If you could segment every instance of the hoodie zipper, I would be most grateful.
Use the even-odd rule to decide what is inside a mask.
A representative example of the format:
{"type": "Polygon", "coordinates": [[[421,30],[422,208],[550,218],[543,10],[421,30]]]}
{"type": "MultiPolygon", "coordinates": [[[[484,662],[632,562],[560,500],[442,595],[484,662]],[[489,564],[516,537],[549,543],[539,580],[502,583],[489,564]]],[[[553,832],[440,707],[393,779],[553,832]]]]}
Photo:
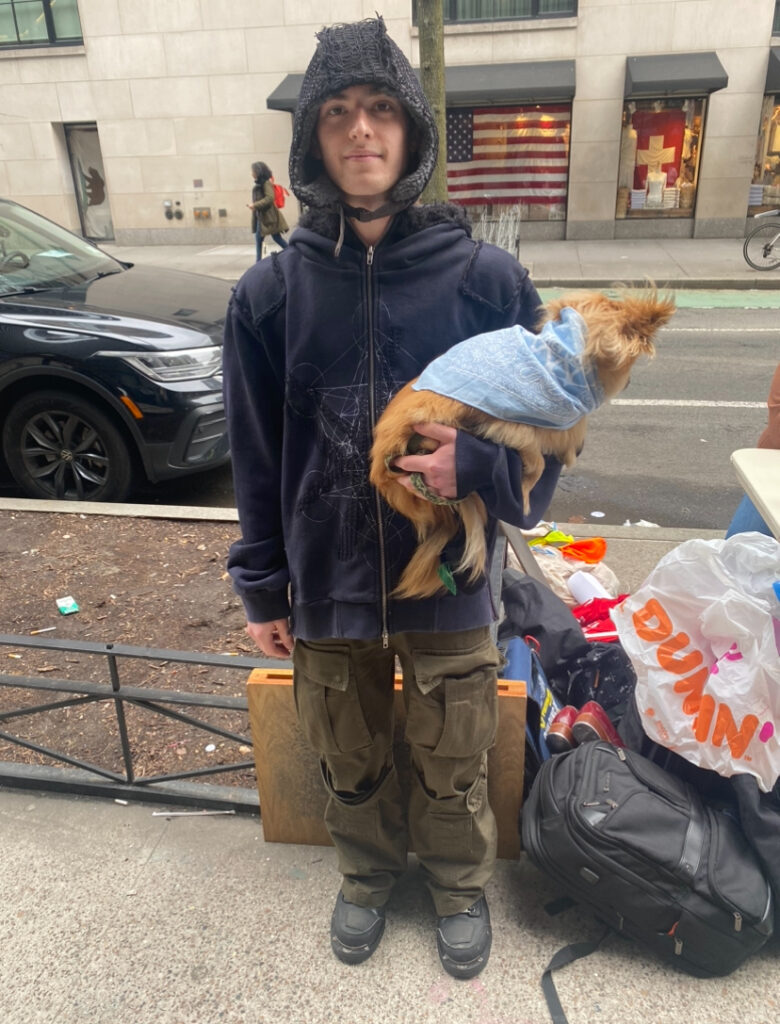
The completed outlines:
{"type": "MultiPolygon", "coordinates": [[[[368,246],[366,254],[367,320],[369,347],[369,403],[370,431],[372,436],[377,421],[375,367],[375,345],[373,311],[373,281],[372,270],[375,250],[373,246],[368,246]]],[[[382,647],[386,650],[389,646],[388,608],[386,562],[386,555],[381,502],[379,492],[375,490],[374,495],[379,547],[380,576],[381,626],[382,647]]]]}

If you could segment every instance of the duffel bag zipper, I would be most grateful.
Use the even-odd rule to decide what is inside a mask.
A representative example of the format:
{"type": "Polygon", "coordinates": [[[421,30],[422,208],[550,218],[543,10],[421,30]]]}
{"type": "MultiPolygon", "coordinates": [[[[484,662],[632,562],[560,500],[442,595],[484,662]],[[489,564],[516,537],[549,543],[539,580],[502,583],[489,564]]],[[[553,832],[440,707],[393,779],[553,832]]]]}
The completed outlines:
{"type": "MultiPolygon", "coordinates": [[[[632,885],[646,893],[662,906],[669,906],[674,899],[667,891],[650,883],[642,876],[624,869],[617,871],[614,862],[593,848],[592,843],[594,833],[599,834],[599,830],[592,830],[586,836],[591,842],[585,846],[578,844],[583,851],[598,866],[613,875],[618,874],[621,878],[628,879],[632,885]]],[[[667,934],[674,942],[674,955],[683,956],[683,940],[675,934],[680,918],[679,917],[667,934]]],[[[576,815],[572,817],[570,804],[567,808],[566,817],[573,835],[580,837],[579,820],[576,815]]],[[[615,907],[610,909],[618,921],[616,930],[623,931],[624,918],[615,907]]],[[[639,861],[643,860],[654,868],[658,868],[657,864],[635,853],[639,861]]],[[[736,932],[737,915],[735,915],[734,922],[736,932]]],[[[580,894],[575,893],[575,898],[582,898],[580,894]]],[[[721,934],[729,934],[720,928],[721,934]]],[[[685,909],[680,905],[679,910],[685,909]]]]}
{"type": "MultiPolygon", "coordinates": [[[[746,919],[743,913],[734,902],[728,899],[715,884],[710,872],[711,860],[707,856],[707,874],[711,891],[719,897],[721,907],[727,913],[731,913],[734,932],[741,932],[746,919]]],[[[662,798],[668,800],[667,793],[659,793],[648,780],[644,779],[641,772],[637,770],[636,762],[626,756],[626,752],[621,748],[614,748],[617,756],[629,766],[632,772],[640,781],[649,786],[662,798]]],[[[766,897],[764,915],[759,918],[755,918],[750,914],[747,919],[751,925],[756,925],[766,918],[772,897],[770,888],[767,881],[766,886],[766,897]]],[[[718,825],[717,818],[707,806],[702,801],[701,808],[709,822],[711,838],[718,825]]],[[[675,954],[680,955],[682,951],[682,941],[675,936],[675,954]]]]}
{"type": "MultiPolygon", "coordinates": [[[[601,868],[604,875],[616,873],[616,865],[612,858],[594,847],[594,841],[597,837],[605,845],[614,848],[614,844],[604,837],[600,829],[583,825],[578,809],[579,805],[565,804],[564,813],[571,832],[578,840],[583,839],[585,843],[578,843],[579,848],[601,868]]],[[[660,887],[654,885],[641,875],[622,868],[620,874],[624,877],[630,879],[631,883],[650,895],[660,903],[664,904],[668,903],[668,894],[660,887]]],[[[658,871],[658,865],[653,861],[634,852],[638,860],[658,871]]],[[[618,929],[622,929],[622,918],[618,929]]]]}
{"type": "MultiPolygon", "coordinates": [[[[608,807],[605,817],[619,808],[619,803],[611,798],[604,797],[597,801],[583,801],[576,803],[567,802],[564,806],[567,813],[567,818],[571,816],[570,824],[573,832],[587,841],[590,855],[614,871],[614,865],[610,859],[604,855],[597,856],[591,847],[596,836],[607,849],[614,849],[616,844],[609,838],[605,836],[601,828],[592,825],[578,812],[581,807],[590,808],[598,806],[608,807]]],[[[625,762],[634,775],[645,785],[650,784],[634,771],[635,766],[632,760],[627,758],[624,750],[605,744],[600,744],[601,749],[625,762]]],[[[663,893],[663,902],[667,901],[664,889],[651,884],[642,876],[629,872],[629,876],[643,889],[657,898],[659,893],[663,893]]],[[[648,865],[655,872],[666,872],[670,880],[680,881],[673,872],[664,868],[651,858],[642,856],[637,850],[633,853],[639,861],[648,865]]],[[[593,795],[597,794],[595,779],[596,768],[589,764],[590,771],[587,778],[583,778],[583,788],[587,788],[593,795]]],[[[681,808],[675,803],[669,801],[666,794],[651,787],[654,793],[674,810],[680,812],[681,808]]]]}
{"type": "MultiPolygon", "coordinates": [[[[755,926],[766,919],[772,899],[771,891],[768,881],[764,879],[766,897],[764,901],[764,911],[762,916],[758,917],[749,914],[745,915],[744,910],[727,897],[716,884],[711,869],[714,863],[708,858],[707,875],[711,891],[716,894],[724,910],[732,914],[734,932],[741,932],[745,922],[755,926]]],[[[704,807],[710,823],[710,829],[713,836],[719,831],[720,825],[718,818],[711,808],[704,807]]]]}
{"type": "MultiPolygon", "coordinates": [[[[585,839],[586,845],[578,844],[598,866],[615,873],[615,864],[610,858],[593,847],[593,841],[597,836],[606,846],[609,842],[599,828],[594,828],[583,823],[578,811],[579,806],[594,806],[593,802],[583,802],[579,804],[568,802],[564,803],[564,813],[573,836],[585,839]]],[[[663,888],[654,886],[642,876],[624,869],[620,874],[630,879],[633,884],[663,904],[668,904],[669,895],[663,888]]],[[[731,910],[733,926],[731,933],[740,931],[744,922],[743,915],[732,905],[721,908],[727,913],[731,910]]],[[[675,956],[683,956],[683,940],[674,933],[679,923],[679,918],[667,934],[673,939],[675,956]]],[[[634,765],[621,748],[608,748],[621,760],[627,763],[633,772],[634,765]]],[[[649,865],[656,871],[660,865],[648,858],[644,858],[635,851],[635,856],[649,865]]],[[[618,931],[622,930],[623,924],[622,917],[617,910],[613,911],[619,918],[618,931]]],[[[635,773],[642,783],[648,784],[638,773],[635,773]]],[[[661,793],[660,798],[666,799],[665,794],[661,793]]],[[[669,806],[677,807],[676,803],[669,806]]]]}
{"type": "Polygon", "coordinates": [[[659,796],[666,800],[670,804],[684,811],[684,807],[674,793],[670,793],[667,789],[659,789],[653,779],[646,776],[642,770],[642,764],[634,758],[622,748],[613,748],[618,758],[628,765],[629,769],[636,778],[659,796]]]}

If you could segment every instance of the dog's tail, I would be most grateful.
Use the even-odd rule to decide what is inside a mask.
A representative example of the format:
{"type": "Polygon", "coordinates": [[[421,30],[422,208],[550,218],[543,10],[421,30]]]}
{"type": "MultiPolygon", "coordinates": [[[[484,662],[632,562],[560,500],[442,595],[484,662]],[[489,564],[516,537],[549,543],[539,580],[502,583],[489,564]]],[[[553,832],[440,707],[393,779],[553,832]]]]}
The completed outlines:
{"type": "Polygon", "coordinates": [[[419,543],[404,571],[397,586],[393,592],[393,597],[406,598],[420,598],[432,596],[444,587],[439,571],[441,552],[448,542],[456,535],[458,527],[457,517],[454,511],[446,506],[430,506],[434,513],[434,523],[427,522],[416,523],[419,543]]]}
{"type": "Polygon", "coordinates": [[[473,582],[485,571],[487,558],[487,549],[485,533],[485,528],[487,521],[487,512],[483,501],[476,493],[472,493],[458,504],[458,511],[463,523],[466,541],[462,557],[457,567],[457,571],[461,573],[467,573],[469,582],[473,582]]]}
{"type": "Polygon", "coordinates": [[[458,531],[458,517],[462,518],[466,539],[463,555],[455,569],[460,573],[467,573],[469,582],[473,582],[485,569],[487,553],[484,528],[487,520],[487,515],[483,500],[474,493],[457,504],[457,512],[452,508],[444,506],[435,506],[435,524],[418,524],[419,544],[403,573],[393,596],[401,598],[419,598],[430,597],[445,588],[439,572],[442,551],[458,531]]]}

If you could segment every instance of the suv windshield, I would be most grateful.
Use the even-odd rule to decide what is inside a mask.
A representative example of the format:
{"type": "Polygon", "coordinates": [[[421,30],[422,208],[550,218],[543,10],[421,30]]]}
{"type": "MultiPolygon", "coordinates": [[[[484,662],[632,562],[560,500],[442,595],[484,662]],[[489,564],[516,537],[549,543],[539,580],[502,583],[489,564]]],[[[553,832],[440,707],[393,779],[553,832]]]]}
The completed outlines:
{"type": "Polygon", "coordinates": [[[21,206],[5,200],[0,200],[0,296],[31,289],[43,289],[79,286],[100,276],[122,271],[122,265],[84,240],[43,217],[21,206]]]}

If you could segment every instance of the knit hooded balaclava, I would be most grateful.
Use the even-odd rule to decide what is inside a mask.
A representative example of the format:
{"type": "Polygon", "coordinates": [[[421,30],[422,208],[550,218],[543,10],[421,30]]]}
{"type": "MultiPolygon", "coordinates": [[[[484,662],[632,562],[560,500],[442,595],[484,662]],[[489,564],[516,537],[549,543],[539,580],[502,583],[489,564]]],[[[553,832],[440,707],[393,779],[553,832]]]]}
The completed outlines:
{"type": "Polygon", "coordinates": [[[411,118],[410,138],[412,145],[408,170],[391,191],[388,204],[380,211],[363,216],[367,211],[348,211],[364,220],[406,208],[418,199],[433,172],[438,148],[438,135],[432,112],[410,63],[387,33],[383,18],[379,18],[325,28],[317,34],[318,45],[305,73],[294,118],[293,135],[289,164],[289,175],[292,191],[306,206],[323,208],[338,205],[340,192],[326,174],[322,162],[311,153],[321,103],[352,85],[375,85],[400,100],[411,118]]]}

